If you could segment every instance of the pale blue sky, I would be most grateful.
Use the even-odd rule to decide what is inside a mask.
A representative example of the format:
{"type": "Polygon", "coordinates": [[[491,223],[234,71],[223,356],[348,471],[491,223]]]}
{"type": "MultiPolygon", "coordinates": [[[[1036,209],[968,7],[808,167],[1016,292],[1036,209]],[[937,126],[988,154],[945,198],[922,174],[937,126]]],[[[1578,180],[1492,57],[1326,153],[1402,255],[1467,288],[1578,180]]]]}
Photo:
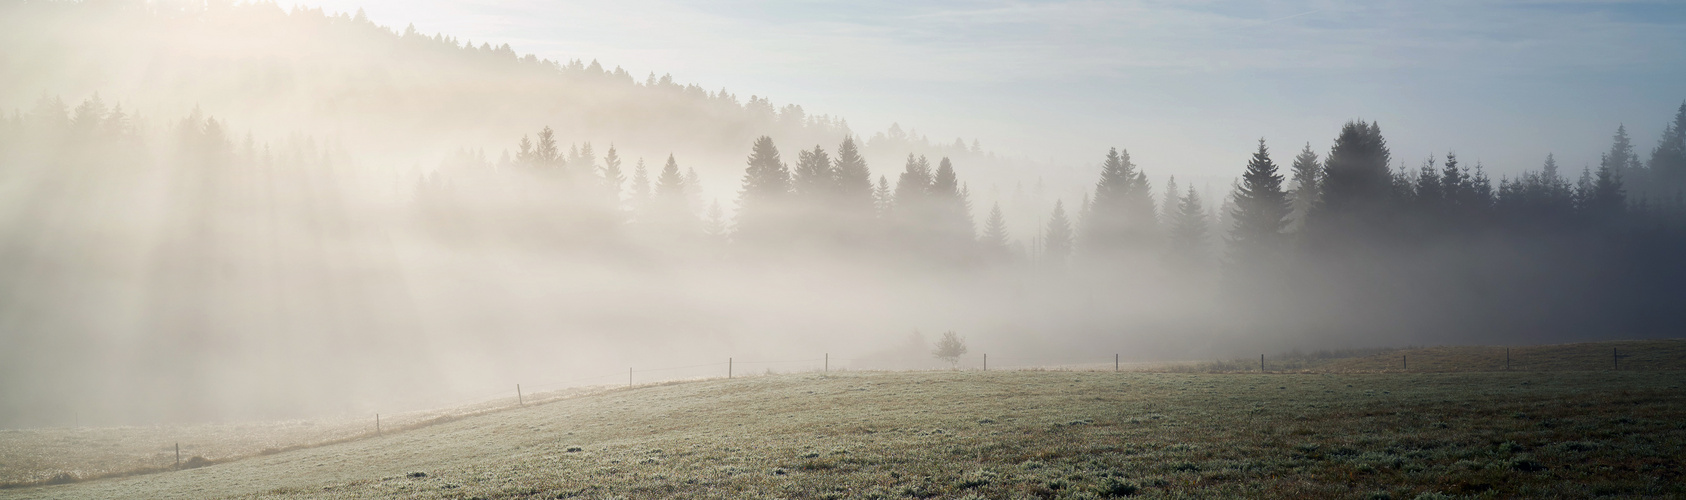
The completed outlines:
{"type": "Polygon", "coordinates": [[[979,138],[987,149],[1065,163],[1098,162],[1108,146],[1126,147],[1152,175],[1236,176],[1259,136],[1267,139],[1281,162],[1307,141],[1323,153],[1342,122],[1355,118],[1380,121],[1398,159],[1414,167],[1428,154],[1452,150],[1501,174],[1535,167],[1552,151],[1567,168],[1595,162],[1617,125],[1625,122],[1646,153],[1686,95],[1686,2],[1451,1],[1437,0],[1364,2],[1286,1],[1096,2],[1091,1],[779,2],[655,0],[577,1],[313,0],[304,3],[342,12],[363,7],[376,23],[500,44],[547,58],[596,60],[640,75],[670,73],[681,82],[803,105],[809,112],[846,116],[858,132],[876,131],[895,121],[944,141],[979,138]]]}

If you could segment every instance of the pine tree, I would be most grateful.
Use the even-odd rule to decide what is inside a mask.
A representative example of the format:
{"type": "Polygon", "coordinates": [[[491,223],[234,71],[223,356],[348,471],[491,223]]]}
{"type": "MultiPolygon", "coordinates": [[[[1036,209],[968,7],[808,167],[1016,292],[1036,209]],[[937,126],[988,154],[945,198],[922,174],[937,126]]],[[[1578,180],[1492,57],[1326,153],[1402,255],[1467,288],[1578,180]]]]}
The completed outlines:
{"type": "Polygon", "coordinates": [[[656,196],[664,199],[674,201],[681,207],[685,198],[685,181],[679,170],[675,157],[671,153],[656,181],[656,196]]]}
{"type": "Polygon", "coordinates": [[[1087,250],[1099,256],[1132,248],[1139,248],[1146,244],[1156,223],[1155,208],[1145,174],[1137,170],[1126,151],[1115,148],[1109,150],[1093,198],[1084,211],[1081,241],[1087,250]]]}
{"type": "Polygon", "coordinates": [[[1584,211],[1599,221],[1609,221],[1626,210],[1626,193],[1620,171],[1623,161],[1611,160],[1607,153],[1602,159],[1601,164],[1586,196],[1584,211]]]}
{"type": "Polygon", "coordinates": [[[718,200],[711,202],[705,214],[704,231],[706,235],[712,238],[723,238],[726,234],[726,228],[722,210],[720,207],[718,200]]]}
{"type": "Polygon", "coordinates": [[[604,190],[618,207],[623,187],[626,181],[624,173],[621,169],[621,160],[615,147],[612,143],[604,158],[604,165],[602,175],[604,190]]]}
{"type": "Polygon", "coordinates": [[[1185,196],[1180,200],[1178,214],[1170,229],[1170,247],[1173,257],[1185,264],[1197,264],[1205,261],[1210,244],[1208,239],[1209,231],[1206,212],[1196,191],[1191,186],[1185,196]]]}
{"type": "Polygon", "coordinates": [[[881,175],[876,187],[873,192],[873,198],[875,214],[881,219],[889,217],[890,212],[893,202],[893,195],[888,183],[886,176],[881,175]]]}
{"type": "Polygon", "coordinates": [[[546,169],[557,167],[562,163],[561,154],[552,129],[547,125],[538,134],[538,140],[533,150],[530,160],[533,166],[546,169]]]}
{"type": "Polygon", "coordinates": [[[702,209],[703,191],[699,176],[694,168],[687,168],[684,178],[684,188],[687,206],[690,210],[695,211],[702,209]]]}
{"type": "Polygon", "coordinates": [[[1234,225],[1230,233],[1231,258],[1238,263],[1255,263],[1272,261],[1285,251],[1287,242],[1283,232],[1287,225],[1291,205],[1282,186],[1283,177],[1270,157],[1264,140],[1260,139],[1258,149],[1248,163],[1241,182],[1233,194],[1234,209],[1229,213],[1234,225]]]}
{"type": "Polygon", "coordinates": [[[793,173],[793,182],[795,194],[801,199],[809,203],[819,203],[832,193],[835,183],[830,156],[817,144],[813,150],[799,151],[797,166],[793,173]]]}
{"type": "Polygon", "coordinates": [[[836,193],[839,205],[843,209],[864,213],[873,207],[875,200],[874,187],[870,178],[870,172],[864,158],[860,154],[853,138],[846,136],[837,151],[837,157],[833,167],[835,184],[833,188],[836,193]]]}
{"type": "Polygon", "coordinates": [[[948,245],[952,248],[964,242],[968,243],[973,240],[974,232],[966,196],[959,185],[957,175],[949,158],[943,157],[939,162],[939,166],[934,175],[927,195],[931,204],[930,228],[944,245],[948,245]]]}
{"type": "Polygon", "coordinates": [[[1292,201],[1292,211],[1295,229],[1303,229],[1306,215],[1319,200],[1321,195],[1320,189],[1323,167],[1308,141],[1302,150],[1295,158],[1292,166],[1293,188],[1290,193],[1292,201]]]}
{"type": "Polygon", "coordinates": [[[747,169],[742,181],[739,204],[737,229],[741,240],[765,242],[774,237],[779,230],[781,213],[791,191],[791,175],[787,166],[780,158],[779,152],[769,136],[761,136],[755,142],[747,162],[747,169]]]}
{"type": "Polygon", "coordinates": [[[1168,227],[1174,219],[1177,213],[1179,193],[1174,174],[1168,180],[1161,200],[1160,213],[1160,220],[1162,224],[1168,227]]]}
{"type": "Polygon", "coordinates": [[[1006,223],[998,202],[992,204],[992,208],[985,225],[984,232],[981,239],[981,244],[987,254],[999,258],[1009,254],[1009,237],[1007,232],[1006,223]]]}
{"type": "Polygon", "coordinates": [[[1394,214],[1397,197],[1395,190],[1389,150],[1377,124],[1355,121],[1344,124],[1326,160],[1322,179],[1320,203],[1315,206],[1309,219],[1313,226],[1323,225],[1333,233],[1371,233],[1388,231],[1391,227],[1386,223],[1394,214]]]}
{"type": "Polygon", "coordinates": [[[1649,170],[1655,180],[1655,188],[1663,198],[1678,198],[1686,188],[1686,103],[1682,103],[1673,122],[1666,126],[1661,136],[1657,147],[1653,149],[1649,163],[1649,170]]]}
{"type": "Polygon", "coordinates": [[[582,144],[577,157],[573,158],[567,163],[570,173],[576,176],[582,177],[595,175],[597,168],[595,162],[596,160],[592,145],[588,142],[582,144]]]}
{"type": "Polygon", "coordinates": [[[1072,226],[1063,207],[1063,201],[1057,200],[1055,205],[1048,221],[1044,237],[1042,257],[1044,262],[1057,266],[1063,264],[1071,256],[1074,236],[1072,226]]]}
{"type": "Polygon", "coordinates": [[[919,211],[925,203],[932,181],[932,175],[928,161],[924,156],[916,156],[910,153],[896,185],[893,201],[893,209],[904,214],[919,211]]]}
{"type": "Polygon", "coordinates": [[[651,193],[649,179],[643,158],[639,158],[635,166],[631,189],[632,193],[632,199],[630,200],[635,210],[644,210],[650,201],[651,193]]]}

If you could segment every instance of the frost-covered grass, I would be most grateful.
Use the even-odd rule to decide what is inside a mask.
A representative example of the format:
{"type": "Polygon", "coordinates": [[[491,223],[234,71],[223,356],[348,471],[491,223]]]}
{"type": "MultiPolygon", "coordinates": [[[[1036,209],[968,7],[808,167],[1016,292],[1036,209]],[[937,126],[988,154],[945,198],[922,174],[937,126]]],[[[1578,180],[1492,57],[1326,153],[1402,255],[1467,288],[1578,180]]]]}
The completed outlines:
{"type": "Polygon", "coordinates": [[[1368,498],[1686,496],[1680,479],[1686,454],[1686,372],[1622,372],[1338,374],[1173,374],[1045,371],[804,374],[666,384],[603,392],[475,416],[369,439],[271,454],[186,470],[53,486],[0,490],[0,497],[58,498],[365,497],[464,498],[744,498],[1018,498],[1173,497],[1368,498]]]}

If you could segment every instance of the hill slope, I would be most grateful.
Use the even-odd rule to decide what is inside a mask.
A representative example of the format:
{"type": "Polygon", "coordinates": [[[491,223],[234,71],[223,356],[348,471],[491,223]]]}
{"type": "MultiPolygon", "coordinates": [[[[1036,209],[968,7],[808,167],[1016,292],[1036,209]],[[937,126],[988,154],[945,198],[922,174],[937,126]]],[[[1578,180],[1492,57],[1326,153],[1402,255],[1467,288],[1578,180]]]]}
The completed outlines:
{"type": "Polygon", "coordinates": [[[1686,410],[1680,372],[1285,375],[1232,375],[1046,372],[921,372],[775,376],[648,386],[577,397],[370,439],[161,474],[57,486],[0,491],[0,497],[59,498],[107,497],[204,498],[236,496],[346,498],[402,496],[423,498],[708,497],[1066,497],[1188,494],[1261,497],[1337,497],[1376,494],[1408,499],[1424,492],[1510,496],[1682,495],[1680,456],[1686,453],[1686,410]]]}

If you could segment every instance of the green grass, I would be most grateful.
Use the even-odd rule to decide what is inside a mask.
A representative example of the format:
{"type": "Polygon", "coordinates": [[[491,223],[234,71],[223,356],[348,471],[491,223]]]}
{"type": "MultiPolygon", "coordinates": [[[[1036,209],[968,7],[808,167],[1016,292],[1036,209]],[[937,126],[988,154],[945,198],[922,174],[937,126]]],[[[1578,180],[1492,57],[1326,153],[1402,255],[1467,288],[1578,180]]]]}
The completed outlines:
{"type": "Polygon", "coordinates": [[[1264,374],[1192,374],[1030,371],[1022,372],[876,372],[788,375],[664,384],[583,395],[505,411],[485,413],[378,437],[269,454],[192,469],[60,485],[0,490],[0,498],[205,498],[209,497],[408,498],[1024,498],[1181,497],[1344,498],[1667,497],[1686,496],[1681,477],[1686,450],[1686,372],[1551,372],[1264,374]]]}

